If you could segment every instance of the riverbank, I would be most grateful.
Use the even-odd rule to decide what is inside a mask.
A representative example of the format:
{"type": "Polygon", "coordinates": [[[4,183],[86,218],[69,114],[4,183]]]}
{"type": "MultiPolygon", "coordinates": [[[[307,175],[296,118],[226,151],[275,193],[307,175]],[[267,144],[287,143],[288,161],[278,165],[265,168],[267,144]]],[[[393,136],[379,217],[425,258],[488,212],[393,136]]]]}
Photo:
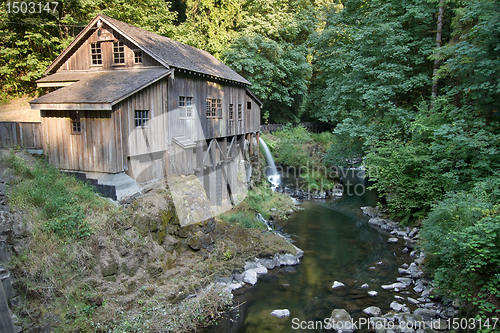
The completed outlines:
{"type": "Polygon", "coordinates": [[[163,180],[150,185],[145,194],[133,200],[124,207],[95,195],[91,189],[72,178],[60,173],[40,159],[17,151],[0,162],[1,189],[4,200],[1,224],[3,251],[16,293],[9,300],[15,325],[24,331],[51,330],[58,332],[70,332],[147,331],[153,329],[187,332],[209,324],[221,313],[232,305],[232,279],[247,283],[263,271],[262,267],[269,267],[298,261],[300,254],[295,247],[280,236],[264,231],[264,225],[254,225],[251,229],[230,221],[243,211],[248,215],[259,197],[263,197],[267,205],[260,205],[268,217],[286,217],[293,212],[295,205],[289,197],[275,193],[267,193],[263,187],[250,191],[241,208],[226,213],[222,219],[217,218],[186,227],[180,227],[167,186],[163,180]]]}

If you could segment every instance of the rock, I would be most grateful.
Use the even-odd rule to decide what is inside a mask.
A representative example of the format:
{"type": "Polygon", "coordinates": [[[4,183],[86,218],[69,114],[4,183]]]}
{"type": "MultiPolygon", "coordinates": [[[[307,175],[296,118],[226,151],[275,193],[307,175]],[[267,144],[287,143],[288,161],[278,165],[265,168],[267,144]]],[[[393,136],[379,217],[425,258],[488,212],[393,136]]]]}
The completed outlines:
{"type": "Polygon", "coordinates": [[[420,303],[421,302],[413,298],[409,297],[407,297],[408,302],[410,302],[412,304],[416,305],[420,303]]]}
{"type": "Polygon", "coordinates": [[[382,215],[382,213],[378,207],[373,207],[368,206],[364,207],[361,207],[361,209],[365,215],[366,215],[373,218],[373,217],[377,217],[382,215]]]}
{"type": "Polygon", "coordinates": [[[409,238],[414,238],[414,237],[418,232],[419,231],[418,228],[413,228],[408,235],[409,238]]]}
{"type": "Polygon", "coordinates": [[[334,331],[344,333],[350,333],[354,332],[354,329],[352,325],[352,319],[351,317],[346,310],[342,309],[334,309],[332,312],[330,319],[330,322],[334,331]]]}
{"type": "Polygon", "coordinates": [[[369,288],[369,285],[366,283],[362,285],[361,288],[364,289],[369,288]]]}
{"type": "Polygon", "coordinates": [[[374,291],[370,291],[369,290],[368,295],[373,297],[378,296],[378,292],[374,291]]]}
{"type": "Polygon", "coordinates": [[[422,318],[430,320],[431,319],[435,319],[436,317],[436,312],[435,310],[420,308],[419,308],[414,311],[414,315],[417,315],[422,317],[422,318]]]}
{"type": "Polygon", "coordinates": [[[257,281],[257,272],[252,269],[245,271],[243,277],[243,282],[247,283],[251,285],[255,285],[257,281]]]}
{"type": "Polygon", "coordinates": [[[231,291],[236,290],[242,287],[243,287],[243,283],[239,282],[235,282],[237,283],[229,283],[225,286],[231,291]]]}
{"type": "Polygon", "coordinates": [[[410,266],[406,263],[405,263],[400,266],[405,269],[406,269],[410,266]]]}
{"type": "Polygon", "coordinates": [[[392,309],[397,312],[400,312],[404,307],[405,306],[395,301],[393,301],[390,305],[391,309],[392,309]]]}
{"type": "Polygon", "coordinates": [[[344,285],[343,283],[336,281],[335,280],[332,286],[332,289],[335,289],[345,287],[345,283],[344,285]]]}
{"type": "Polygon", "coordinates": [[[272,315],[278,318],[285,318],[290,316],[290,311],[287,309],[284,309],[280,310],[275,310],[271,312],[271,316],[272,315]]]}
{"type": "Polygon", "coordinates": [[[388,241],[388,243],[394,244],[399,242],[398,238],[389,238],[388,241]]]}
{"type": "Polygon", "coordinates": [[[399,277],[398,276],[397,281],[405,285],[405,287],[406,287],[410,286],[413,281],[411,278],[399,277]]]}
{"type": "Polygon", "coordinates": [[[397,235],[400,237],[407,237],[407,233],[404,231],[397,231],[397,235]]]}
{"type": "Polygon", "coordinates": [[[404,288],[406,287],[403,283],[399,282],[395,283],[394,283],[390,285],[382,285],[381,287],[386,290],[388,290],[398,288],[398,289],[400,288],[404,288]]]}
{"type": "Polygon", "coordinates": [[[372,306],[363,310],[364,313],[368,315],[373,317],[377,317],[381,315],[382,313],[381,309],[377,307],[373,306],[372,306]]]}
{"type": "Polygon", "coordinates": [[[214,242],[210,234],[205,234],[200,230],[197,231],[197,232],[189,236],[188,243],[189,246],[194,250],[206,249],[214,243],[214,242]]]}
{"type": "Polygon", "coordinates": [[[372,218],[368,220],[368,224],[377,226],[381,226],[385,224],[384,221],[377,217],[373,218],[372,218]]]}

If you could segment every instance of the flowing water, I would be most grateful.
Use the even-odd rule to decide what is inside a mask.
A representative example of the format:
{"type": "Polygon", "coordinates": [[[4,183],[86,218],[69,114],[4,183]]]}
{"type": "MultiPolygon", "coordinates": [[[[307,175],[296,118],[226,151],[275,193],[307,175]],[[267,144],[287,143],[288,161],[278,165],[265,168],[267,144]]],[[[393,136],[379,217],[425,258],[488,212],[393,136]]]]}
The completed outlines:
{"type": "MultiPolygon", "coordinates": [[[[299,265],[274,269],[264,276],[260,277],[256,286],[248,288],[235,297],[236,302],[241,304],[238,309],[229,313],[206,332],[321,332],[325,329],[306,330],[294,329],[292,318],[298,318],[302,321],[322,321],[330,316],[333,309],[339,308],[346,309],[354,319],[368,317],[361,312],[368,306],[378,306],[385,312],[390,310],[389,305],[394,299],[394,292],[383,290],[380,285],[394,283],[398,274],[398,267],[405,262],[410,263],[411,259],[401,251],[401,245],[392,245],[387,242],[390,235],[382,233],[367,224],[368,218],[363,215],[360,206],[376,205],[376,194],[372,191],[361,191],[365,186],[363,179],[350,178],[350,187],[344,187],[344,197],[334,200],[307,202],[303,204],[304,209],[288,220],[280,223],[287,234],[291,234],[296,246],[302,249],[305,253],[299,265]],[[290,318],[278,319],[269,314],[276,309],[290,309],[290,318]],[[335,280],[346,284],[345,288],[332,290],[332,285],[335,280]],[[375,297],[368,296],[367,291],[376,291],[380,294],[375,297]],[[366,289],[360,287],[366,283],[370,286],[366,289]],[[357,195],[353,194],[355,187],[357,195]]],[[[411,294],[401,295],[416,297],[411,294]]]]}
{"type": "Polygon", "coordinates": [[[271,183],[273,189],[280,185],[281,182],[279,173],[278,172],[273,158],[269,149],[267,145],[263,139],[259,137],[259,142],[260,146],[262,149],[266,160],[267,166],[265,172],[269,182],[271,183]]]}

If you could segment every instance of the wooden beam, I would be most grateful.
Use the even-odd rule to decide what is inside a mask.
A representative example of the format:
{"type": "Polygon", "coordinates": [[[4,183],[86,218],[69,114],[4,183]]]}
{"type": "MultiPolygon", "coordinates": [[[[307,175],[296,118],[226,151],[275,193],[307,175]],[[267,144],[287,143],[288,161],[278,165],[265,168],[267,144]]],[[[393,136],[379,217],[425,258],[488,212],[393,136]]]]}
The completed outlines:
{"type": "Polygon", "coordinates": [[[90,110],[94,111],[107,110],[112,110],[112,105],[109,103],[77,103],[57,104],[31,104],[31,109],[36,110],[36,109],[41,110],[46,110],[50,112],[52,110],[64,111],[71,110],[90,110]]]}

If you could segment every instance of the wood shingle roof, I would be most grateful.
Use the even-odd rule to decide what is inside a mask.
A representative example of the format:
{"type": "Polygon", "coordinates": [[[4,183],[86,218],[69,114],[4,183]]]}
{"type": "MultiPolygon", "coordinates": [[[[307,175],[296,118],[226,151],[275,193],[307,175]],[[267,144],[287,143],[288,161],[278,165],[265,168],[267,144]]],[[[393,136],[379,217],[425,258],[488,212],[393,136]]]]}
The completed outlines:
{"type": "Polygon", "coordinates": [[[102,14],[99,14],[75,39],[47,69],[46,74],[53,73],[64,63],[70,53],[74,51],[80,45],[80,41],[88,35],[88,31],[94,27],[98,19],[100,19],[131,42],[158,61],[167,68],[176,68],[232,81],[247,85],[251,85],[251,83],[227,66],[222,62],[207,52],[171,39],[125,23],[102,14]]]}
{"type": "MultiPolygon", "coordinates": [[[[170,70],[161,67],[157,68],[101,71],[82,71],[78,73],[79,77],[79,81],[40,97],[30,102],[32,108],[42,109],[44,105],[50,104],[52,109],[57,109],[56,105],[60,105],[60,109],[78,109],[82,110],[87,109],[111,110],[112,106],[123,100],[138,91],[170,74],[170,70]]],[[[46,80],[60,80],[65,73],[56,73],[44,79],[46,80]]]]}

